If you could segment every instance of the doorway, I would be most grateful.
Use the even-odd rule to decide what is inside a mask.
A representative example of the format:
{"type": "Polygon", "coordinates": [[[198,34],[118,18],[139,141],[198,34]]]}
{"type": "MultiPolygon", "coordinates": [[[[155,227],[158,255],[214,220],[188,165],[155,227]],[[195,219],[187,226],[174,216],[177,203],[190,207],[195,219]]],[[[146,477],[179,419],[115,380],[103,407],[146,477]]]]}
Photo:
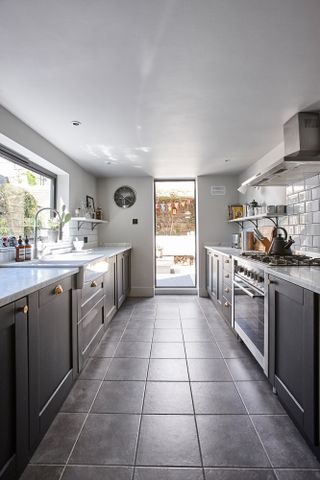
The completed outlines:
{"type": "Polygon", "coordinates": [[[155,180],[155,206],[155,285],[157,289],[182,289],[195,288],[197,285],[196,258],[196,187],[195,180],[155,180]]]}

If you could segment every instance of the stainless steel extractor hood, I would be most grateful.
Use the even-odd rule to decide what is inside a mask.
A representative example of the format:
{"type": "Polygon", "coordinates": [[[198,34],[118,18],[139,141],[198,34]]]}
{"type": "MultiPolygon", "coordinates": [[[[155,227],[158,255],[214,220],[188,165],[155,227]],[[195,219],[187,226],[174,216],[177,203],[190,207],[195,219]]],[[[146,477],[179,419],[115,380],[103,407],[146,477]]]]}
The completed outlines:
{"type": "Polygon", "coordinates": [[[285,152],[284,156],[274,163],[264,171],[261,171],[243,183],[240,188],[251,186],[287,186],[320,173],[320,117],[318,112],[299,112],[284,125],[284,140],[285,152]]]}

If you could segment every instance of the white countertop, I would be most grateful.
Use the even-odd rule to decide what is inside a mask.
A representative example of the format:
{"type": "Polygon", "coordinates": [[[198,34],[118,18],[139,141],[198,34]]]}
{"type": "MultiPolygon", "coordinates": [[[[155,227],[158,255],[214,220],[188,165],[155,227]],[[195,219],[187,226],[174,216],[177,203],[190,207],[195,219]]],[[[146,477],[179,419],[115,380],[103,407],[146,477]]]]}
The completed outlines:
{"type": "Polygon", "coordinates": [[[0,307],[17,300],[42,288],[54,282],[62,280],[62,279],[78,273],[78,268],[42,268],[32,267],[21,269],[12,267],[0,270],[0,281],[1,285],[0,296],[0,307]]]}
{"type": "MultiPolygon", "coordinates": [[[[267,274],[271,274],[277,277],[290,282],[319,294],[320,294],[320,267],[294,266],[276,266],[272,267],[250,260],[254,264],[261,267],[267,274]]],[[[229,247],[210,245],[205,245],[205,248],[215,251],[219,253],[234,257],[236,258],[241,256],[242,250],[229,247]]],[[[251,259],[245,258],[247,262],[251,259]]]]}

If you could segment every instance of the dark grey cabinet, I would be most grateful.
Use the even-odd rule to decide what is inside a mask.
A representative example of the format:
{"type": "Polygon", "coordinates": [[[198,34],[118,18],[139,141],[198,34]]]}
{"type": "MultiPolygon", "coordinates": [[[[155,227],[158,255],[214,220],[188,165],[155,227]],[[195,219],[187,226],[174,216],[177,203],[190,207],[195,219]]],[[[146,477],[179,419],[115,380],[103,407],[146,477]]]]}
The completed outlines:
{"type": "Polygon", "coordinates": [[[319,415],[316,411],[317,397],[319,393],[315,391],[315,387],[318,383],[316,376],[317,367],[316,357],[318,350],[318,324],[319,320],[316,315],[318,298],[316,294],[299,286],[270,275],[269,280],[268,302],[269,310],[269,378],[285,408],[312,445],[318,444],[316,421],[319,415]]]}
{"type": "Polygon", "coordinates": [[[77,374],[77,355],[76,316],[77,302],[73,295],[74,277],[69,277],[57,283],[52,284],[29,296],[29,327],[28,336],[29,358],[29,439],[30,451],[34,449],[48,428],[67,395],[77,374]]]}
{"type": "Polygon", "coordinates": [[[106,326],[110,322],[117,310],[116,282],[116,257],[112,257],[108,259],[108,264],[109,268],[107,272],[104,277],[105,301],[105,318],[106,326]]]}
{"type": "Polygon", "coordinates": [[[218,253],[207,249],[206,252],[206,287],[209,296],[221,314],[230,325],[231,323],[232,301],[232,261],[230,257],[218,253]]]}
{"type": "Polygon", "coordinates": [[[13,480],[17,478],[23,469],[28,459],[28,352],[28,309],[27,298],[23,299],[0,308],[0,377],[1,381],[0,396],[0,480],[13,480]]]}
{"type": "Polygon", "coordinates": [[[130,288],[130,273],[131,275],[130,266],[130,259],[131,261],[130,250],[120,254],[116,258],[117,280],[117,308],[119,309],[125,300],[129,292],[130,288]]]}

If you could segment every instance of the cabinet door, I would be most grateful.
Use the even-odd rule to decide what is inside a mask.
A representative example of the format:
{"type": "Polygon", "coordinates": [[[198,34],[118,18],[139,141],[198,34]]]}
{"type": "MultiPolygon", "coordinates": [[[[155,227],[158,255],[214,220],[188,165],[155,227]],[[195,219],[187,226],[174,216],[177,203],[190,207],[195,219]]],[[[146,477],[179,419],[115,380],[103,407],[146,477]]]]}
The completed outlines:
{"type": "Polygon", "coordinates": [[[77,372],[77,342],[76,327],[77,299],[72,296],[73,277],[69,277],[58,284],[53,284],[40,290],[29,297],[30,309],[29,350],[30,394],[30,438],[33,449],[46,431],[69,391],[77,372]]]}
{"type": "Polygon", "coordinates": [[[125,296],[126,298],[129,294],[131,283],[131,266],[130,264],[131,256],[129,251],[128,251],[124,253],[123,279],[124,291],[125,296]]]}
{"type": "Polygon", "coordinates": [[[312,442],[314,442],[315,432],[315,407],[314,403],[315,367],[314,361],[315,355],[315,294],[292,283],[270,276],[269,295],[269,378],[276,389],[280,399],[289,413],[297,424],[305,433],[312,442]]]}
{"type": "Polygon", "coordinates": [[[219,267],[220,269],[219,255],[215,253],[214,252],[212,259],[212,281],[211,285],[212,287],[211,292],[214,297],[215,297],[217,301],[219,298],[219,267]]]}
{"type": "Polygon", "coordinates": [[[124,301],[125,299],[125,292],[124,287],[125,289],[124,280],[124,256],[123,254],[119,254],[116,258],[117,266],[117,308],[119,309],[124,301]]]}
{"type": "Polygon", "coordinates": [[[116,311],[117,307],[116,288],[116,257],[112,257],[108,259],[109,269],[105,276],[104,285],[105,283],[105,312],[106,324],[108,324],[114,315],[116,311]]]}
{"type": "Polygon", "coordinates": [[[212,255],[210,251],[206,250],[206,288],[209,295],[211,295],[212,285],[212,255]]]}
{"type": "Polygon", "coordinates": [[[22,309],[27,305],[26,298],[16,302],[0,308],[0,376],[1,380],[0,399],[0,480],[12,480],[18,477],[28,460],[28,339],[27,335],[28,329],[28,313],[22,309]]]}

